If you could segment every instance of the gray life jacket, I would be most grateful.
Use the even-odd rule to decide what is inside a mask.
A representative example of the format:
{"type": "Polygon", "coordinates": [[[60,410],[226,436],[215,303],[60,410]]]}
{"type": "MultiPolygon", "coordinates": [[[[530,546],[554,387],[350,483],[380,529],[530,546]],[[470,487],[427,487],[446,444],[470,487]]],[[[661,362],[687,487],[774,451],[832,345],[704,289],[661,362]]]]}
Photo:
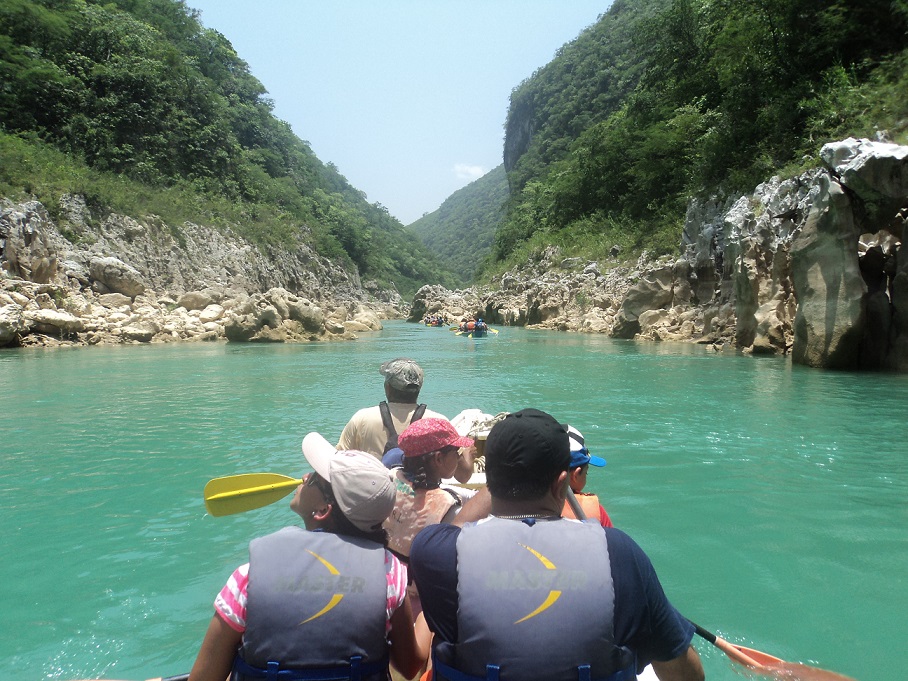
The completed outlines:
{"type": "Polygon", "coordinates": [[[287,527],[275,533],[253,540],[250,545],[250,563],[248,576],[246,629],[234,667],[234,679],[270,678],[279,679],[387,679],[388,666],[386,630],[387,582],[385,572],[385,548],[375,542],[323,532],[310,532],[298,527],[287,527]]]}
{"type": "Polygon", "coordinates": [[[492,518],[479,523],[465,525],[457,540],[458,641],[452,644],[437,640],[434,650],[435,679],[449,681],[500,679],[504,681],[593,681],[635,679],[635,655],[628,649],[614,644],[614,592],[607,541],[601,526],[565,520],[541,521],[530,524],[518,521],[492,518]]]}

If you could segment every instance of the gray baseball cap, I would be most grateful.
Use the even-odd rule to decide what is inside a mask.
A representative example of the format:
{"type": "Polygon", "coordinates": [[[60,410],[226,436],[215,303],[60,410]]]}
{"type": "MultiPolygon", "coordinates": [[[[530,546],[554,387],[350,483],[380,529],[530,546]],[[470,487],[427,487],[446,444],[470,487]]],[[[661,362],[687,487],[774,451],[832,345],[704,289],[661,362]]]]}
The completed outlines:
{"type": "Polygon", "coordinates": [[[395,389],[405,391],[417,391],[421,389],[423,382],[423,370],[414,360],[406,358],[396,358],[384,363],[380,367],[380,372],[385,378],[385,382],[395,389]]]}
{"type": "Polygon", "coordinates": [[[367,532],[378,528],[390,514],[396,502],[396,490],[388,469],[373,455],[355,450],[338,450],[319,434],[313,431],[303,438],[302,450],[306,459],[319,476],[330,484],[336,501],[341,510],[354,526],[367,532]]]}

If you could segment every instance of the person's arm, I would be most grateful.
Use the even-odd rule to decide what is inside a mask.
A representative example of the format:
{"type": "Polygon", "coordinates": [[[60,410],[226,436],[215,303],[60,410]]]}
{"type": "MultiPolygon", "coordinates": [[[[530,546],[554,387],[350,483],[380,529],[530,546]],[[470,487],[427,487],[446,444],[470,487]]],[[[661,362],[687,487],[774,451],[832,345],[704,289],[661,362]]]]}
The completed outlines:
{"type": "Polygon", "coordinates": [[[491,511],[491,497],[486,487],[483,487],[470,499],[466,501],[461,509],[450,523],[455,526],[461,527],[468,522],[474,522],[482,519],[488,517],[491,511]]]}
{"type": "MultiPolygon", "coordinates": [[[[429,648],[427,637],[414,629],[411,603],[407,594],[401,605],[391,616],[390,649],[390,660],[395,669],[408,679],[413,678],[425,665],[428,658],[429,648]]],[[[423,626],[428,633],[428,629],[423,617],[423,626]]]]}
{"type": "Polygon", "coordinates": [[[689,646],[683,655],[664,662],[652,661],[652,667],[660,681],[704,681],[705,675],[699,656],[693,646],[689,646]]]}
{"type": "Polygon", "coordinates": [[[475,445],[468,448],[461,448],[459,451],[458,463],[454,473],[454,478],[462,484],[467,483],[473,475],[474,469],[474,459],[476,450],[475,445]]]}
{"type": "Polygon", "coordinates": [[[600,524],[604,527],[613,527],[613,523],[604,507],[600,503],[599,510],[599,516],[600,524]]]}
{"type": "Polygon", "coordinates": [[[243,634],[231,627],[216,613],[212,618],[189,676],[189,681],[225,681],[230,674],[235,656],[243,634]]]}

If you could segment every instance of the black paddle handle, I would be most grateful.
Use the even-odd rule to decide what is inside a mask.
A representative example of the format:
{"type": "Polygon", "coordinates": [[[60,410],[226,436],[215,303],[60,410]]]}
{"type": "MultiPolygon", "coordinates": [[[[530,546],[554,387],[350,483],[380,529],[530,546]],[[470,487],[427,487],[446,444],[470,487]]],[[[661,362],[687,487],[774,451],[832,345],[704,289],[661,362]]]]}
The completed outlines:
{"type": "Polygon", "coordinates": [[[698,635],[712,644],[716,644],[716,635],[706,630],[699,625],[692,621],[688,619],[688,622],[694,626],[696,634],[698,635]]]}

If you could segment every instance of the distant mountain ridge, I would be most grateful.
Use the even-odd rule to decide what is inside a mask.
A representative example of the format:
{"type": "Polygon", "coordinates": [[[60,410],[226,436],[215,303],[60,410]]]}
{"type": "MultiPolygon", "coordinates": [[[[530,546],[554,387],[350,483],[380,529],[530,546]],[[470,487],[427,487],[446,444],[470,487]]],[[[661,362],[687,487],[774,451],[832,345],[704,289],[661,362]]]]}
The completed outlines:
{"type": "Polygon", "coordinates": [[[495,233],[505,214],[508,193],[507,178],[502,164],[482,177],[456,192],[446,199],[439,208],[407,226],[407,230],[415,234],[430,251],[444,261],[461,286],[471,283],[479,265],[489,256],[495,233]]]}

